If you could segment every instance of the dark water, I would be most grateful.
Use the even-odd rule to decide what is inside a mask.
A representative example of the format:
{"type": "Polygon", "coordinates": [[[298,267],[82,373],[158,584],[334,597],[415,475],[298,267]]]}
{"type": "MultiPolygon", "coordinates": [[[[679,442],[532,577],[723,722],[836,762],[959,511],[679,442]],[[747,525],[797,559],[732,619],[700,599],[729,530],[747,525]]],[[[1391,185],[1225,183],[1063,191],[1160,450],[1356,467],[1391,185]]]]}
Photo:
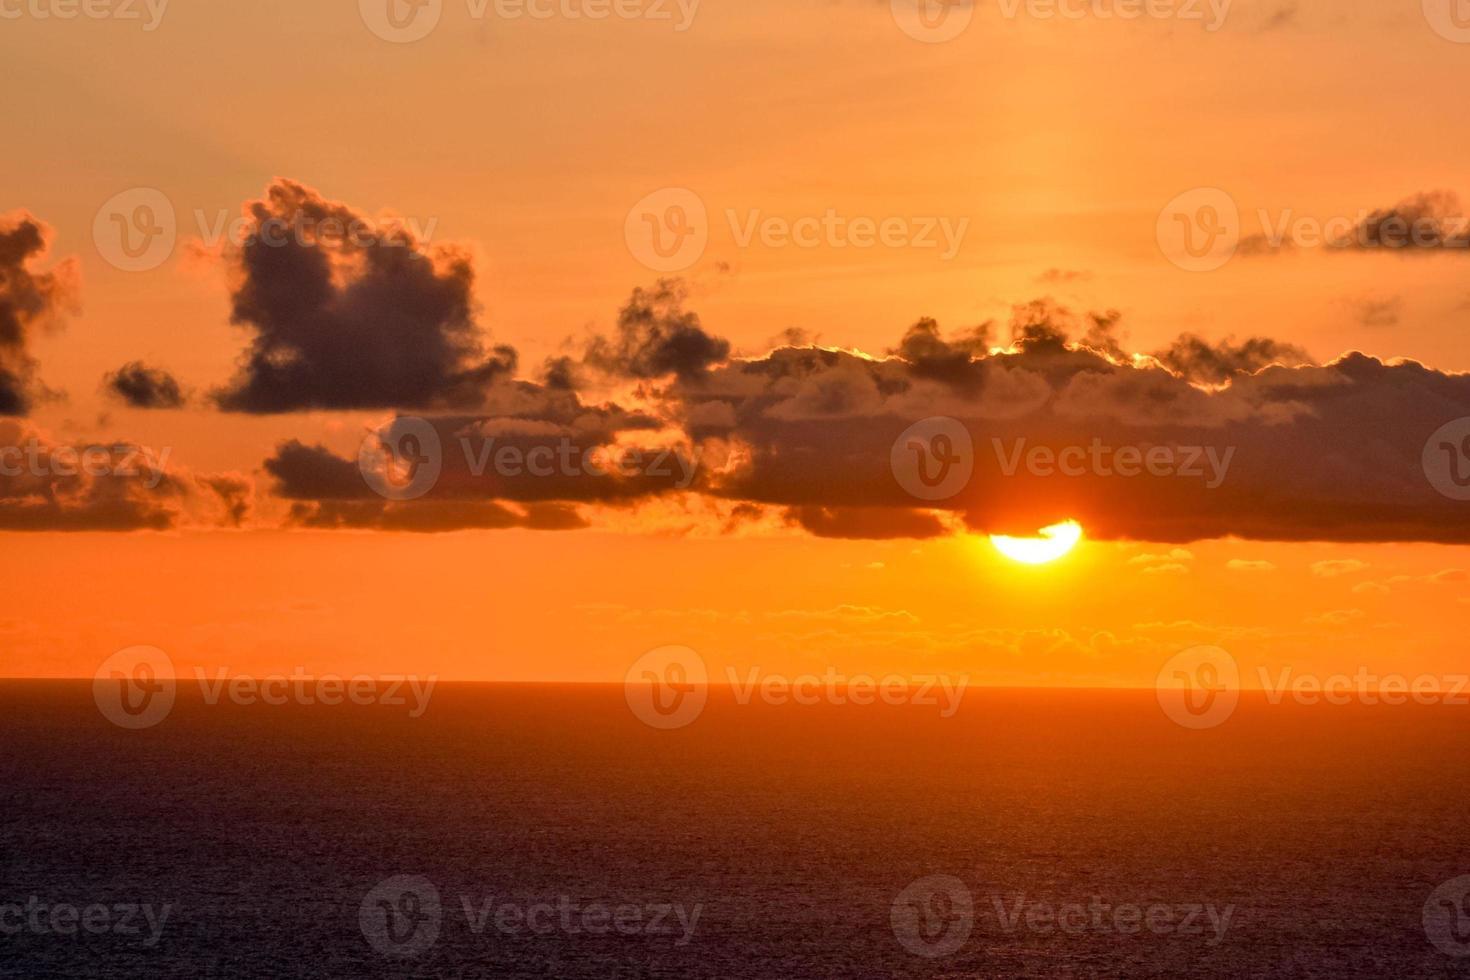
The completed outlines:
{"type": "Polygon", "coordinates": [[[1470,872],[1470,709],[1444,707],[1274,707],[1249,698],[1222,728],[1193,732],[1171,724],[1148,693],[969,692],[957,717],[942,720],[933,707],[737,706],[719,695],[691,727],[662,733],[637,722],[618,688],[440,686],[422,719],[396,707],[206,705],[186,688],[166,721],[146,731],[124,732],[100,716],[89,684],[18,682],[0,685],[0,975],[23,977],[356,977],[841,978],[864,977],[1470,977],[1470,958],[1437,949],[1425,933],[1425,906],[1438,886],[1470,872]],[[92,907],[92,928],[57,935],[50,906],[92,907]],[[1222,935],[1204,912],[1232,910],[1222,935]],[[1066,931],[1046,923],[1070,902],[1066,931]],[[48,908],[23,923],[31,897],[48,908]]]}

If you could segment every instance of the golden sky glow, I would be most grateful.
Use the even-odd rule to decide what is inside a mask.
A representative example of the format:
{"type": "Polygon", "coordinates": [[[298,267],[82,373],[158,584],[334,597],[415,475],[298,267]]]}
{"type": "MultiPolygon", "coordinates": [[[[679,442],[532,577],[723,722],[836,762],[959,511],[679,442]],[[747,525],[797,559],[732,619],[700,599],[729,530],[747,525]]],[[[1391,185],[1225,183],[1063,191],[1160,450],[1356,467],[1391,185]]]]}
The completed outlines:
{"type": "MultiPolygon", "coordinates": [[[[782,344],[887,359],[914,322],[932,317],[946,339],[990,321],[999,352],[1015,306],[1046,297],[1078,316],[1117,311],[1116,337],[1128,354],[1162,351],[1178,336],[1274,338],[1324,365],[1348,351],[1414,359],[1445,375],[1470,369],[1467,255],[1333,254],[1310,247],[1241,255],[1208,274],[1171,264],[1155,239],[1161,207],[1189,188],[1224,188],[1240,208],[1243,239],[1284,218],[1354,216],[1437,190],[1463,192],[1470,131],[1455,125],[1470,50],[1429,30],[1418,6],[1238,1],[1220,31],[1166,22],[1005,20],[987,3],[960,38],[925,45],[898,31],[885,2],[704,1],[688,31],[640,20],[476,21],[450,2],[438,30],[412,45],[380,41],[347,5],[260,1],[246,6],[172,4],[154,32],[110,21],[0,21],[1,113],[12,122],[0,214],[32,214],[51,237],[34,270],[75,262],[75,291],[55,322],[32,330],[27,350],[46,389],[23,423],[57,444],[123,440],[169,449],[170,464],[248,485],[249,516],[227,527],[218,501],[164,531],[0,531],[12,571],[0,624],[0,675],[87,676],[116,648],[156,644],[183,665],[226,663],[238,670],[432,671],[470,679],[614,681],[647,648],[689,644],[715,664],[971,673],[977,683],[1117,686],[1148,683],[1170,651],[1199,642],[1226,646],[1246,663],[1449,670],[1462,656],[1470,557],[1425,535],[1263,535],[1243,516],[1239,532],[1155,542],[1121,531],[1151,517],[1156,501],[1079,496],[1103,513],[1057,511],[1074,498],[1016,493],[1018,527],[1075,517],[1074,529],[992,536],[966,529],[961,507],[923,518],[949,533],[890,526],[866,538],[844,523],[867,502],[770,496],[762,484],[738,493],[578,501],[587,529],[527,530],[569,517],[561,508],[513,507],[519,527],[434,533],[303,527],[266,463],[288,439],[355,462],[365,433],[395,413],[385,406],[220,412],[208,395],[237,378],[255,328],[231,319],[245,273],[237,251],[209,235],[284,177],[367,216],[400,215],[475,268],[469,296],[486,345],[516,348],[515,378],[536,381],[547,358],[580,357],[592,337],[609,337],[631,293],[660,279],[624,237],[630,207],[661,188],[692,190],[708,212],[708,246],[682,276],[684,307],[737,358],[760,358],[782,344]],[[178,218],[178,244],[158,268],[129,273],[106,259],[92,233],[105,201],[138,186],[162,193],[178,218]],[[751,228],[826,215],[932,223],[937,247],[792,246],[751,228]],[[187,389],[180,410],[139,410],[106,394],[100,379],[134,359],[163,367],[187,389]]],[[[716,425],[751,377],[728,371],[720,399],[670,393],[668,373],[587,380],[580,404],[656,414],[675,401],[716,425]]],[[[829,404],[776,384],[768,410],[795,446],[829,404]]],[[[701,458],[702,470],[738,484],[749,443],[732,437],[701,458]]],[[[684,445],[665,417],[659,427],[619,429],[616,446],[684,445]]],[[[1007,414],[987,401],[975,451],[988,457],[1007,414]]]]}

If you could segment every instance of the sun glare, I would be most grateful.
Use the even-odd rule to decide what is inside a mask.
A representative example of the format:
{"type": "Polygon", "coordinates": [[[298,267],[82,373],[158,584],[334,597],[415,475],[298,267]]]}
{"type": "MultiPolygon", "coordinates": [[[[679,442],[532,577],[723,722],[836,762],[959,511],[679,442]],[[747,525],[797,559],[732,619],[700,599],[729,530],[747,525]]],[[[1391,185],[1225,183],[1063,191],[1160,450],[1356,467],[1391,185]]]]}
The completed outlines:
{"type": "Polygon", "coordinates": [[[1072,550],[1082,537],[1082,528],[1078,522],[1070,520],[1040,529],[1038,537],[1015,537],[1000,535],[990,535],[991,544],[1004,556],[1022,563],[1036,565],[1048,563],[1062,557],[1072,550]]]}

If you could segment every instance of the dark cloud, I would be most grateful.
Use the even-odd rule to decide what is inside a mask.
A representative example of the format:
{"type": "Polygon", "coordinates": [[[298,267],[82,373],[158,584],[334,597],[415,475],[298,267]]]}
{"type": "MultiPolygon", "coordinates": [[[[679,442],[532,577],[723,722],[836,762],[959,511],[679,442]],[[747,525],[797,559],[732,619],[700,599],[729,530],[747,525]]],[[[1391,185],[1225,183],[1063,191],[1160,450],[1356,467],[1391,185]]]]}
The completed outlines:
{"type": "Polygon", "coordinates": [[[1076,270],[1056,268],[1051,268],[1046,270],[1037,277],[1037,281],[1046,284],[1058,284],[1085,281],[1092,279],[1092,273],[1084,270],[1076,270]]]}
{"type": "Polygon", "coordinates": [[[638,379],[657,379],[672,374],[684,381],[693,381],[730,356],[730,343],[704,330],[697,315],[682,308],[688,291],[680,280],[661,280],[653,290],[637,289],[619,315],[615,337],[594,337],[586,353],[586,362],[613,375],[638,379]]]}
{"type": "Polygon", "coordinates": [[[235,475],[195,475],[171,465],[169,449],[155,449],[120,440],[82,444],[63,444],[14,420],[0,420],[0,531],[109,531],[164,530],[186,526],[217,526],[238,523],[249,510],[251,491],[249,481],[235,475]]]}
{"type": "Polygon", "coordinates": [[[35,378],[36,364],[28,349],[33,329],[57,323],[62,313],[75,303],[78,269],[75,260],[67,260],[48,272],[39,272],[30,267],[45,253],[47,246],[47,228],[29,215],[23,213],[0,219],[0,415],[26,415],[37,397],[45,393],[35,378]]]}
{"type": "Polygon", "coordinates": [[[879,361],[840,351],[778,350],[759,360],[731,362],[696,385],[676,390],[689,417],[707,420],[697,435],[707,447],[722,447],[733,464],[717,468],[705,491],[733,500],[787,508],[789,519],[815,533],[889,536],[896,526],[856,519],[886,508],[902,533],[920,533],[911,512],[923,507],[954,511],[976,532],[1029,533],[1061,519],[1078,518],[1092,537],[1165,541],[1234,536],[1267,540],[1470,541],[1461,505],[1437,492],[1426,477],[1421,458],[1426,439],[1442,424],[1470,414],[1470,376],[1447,374],[1410,362],[1389,362],[1353,353],[1327,365],[1271,366],[1290,346],[1261,339],[1240,344],[1176,343],[1170,371],[1132,358],[1123,362],[1062,339],[1063,332],[1042,317],[1021,316],[1018,348],[948,366],[971,381],[960,387],[899,356],[879,361]],[[973,477],[954,497],[932,502],[917,499],[898,483],[891,460],[894,443],[911,424],[934,416],[956,420],[973,441],[973,477]],[[1118,474],[1118,450],[1143,456],[1156,446],[1170,449],[1174,467],[1200,475],[1118,474]],[[1056,470],[1056,453],[1071,446],[1089,453],[1095,444],[1107,461],[1071,475],[1056,470]],[[1017,455],[1043,452],[1036,468],[1017,455]],[[1220,387],[1201,390],[1193,380],[1212,380],[1220,387]]]}
{"type": "Polygon", "coordinates": [[[263,465],[279,497],[292,501],[291,521],[306,527],[375,527],[389,530],[426,531],[507,527],[560,530],[584,525],[576,505],[586,503],[621,506],[695,486],[700,470],[689,446],[661,446],[652,435],[664,425],[656,418],[609,404],[588,406],[573,392],[526,382],[503,382],[487,390],[486,402],[495,414],[398,418],[375,435],[365,432],[370,451],[365,461],[292,439],[281,444],[263,465]],[[391,451],[393,463],[431,462],[436,476],[423,495],[413,500],[386,500],[368,477],[385,476],[391,451]],[[411,447],[402,439],[409,434],[415,438],[411,447]]]}
{"type": "Polygon", "coordinates": [[[373,221],[293,181],[276,180],[262,199],[246,205],[254,231],[231,259],[237,280],[233,290],[232,321],[253,331],[237,377],[214,396],[224,411],[273,413],[312,409],[380,409],[478,405],[485,386],[514,372],[516,352],[505,346],[486,353],[473,299],[474,270],[470,254],[454,248],[429,246],[395,223],[373,221]]]}
{"type": "Polygon", "coordinates": [[[875,507],[829,507],[807,505],[788,509],[784,514],[788,523],[799,526],[817,537],[860,539],[926,538],[942,536],[946,533],[945,527],[935,515],[925,511],[875,507]]]}
{"type": "Polygon", "coordinates": [[[1391,207],[1375,210],[1366,217],[1339,243],[1343,248],[1380,249],[1410,252],[1436,251],[1446,249],[1466,250],[1470,243],[1467,239],[1466,212],[1457,195],[1448,191],[1434,191],[1418,194],[1391,207]]]}
{"type": "Polygon", "coordinates": [[[1231,337],[1214,343],[1193,334],[1183,334],[1167,348],[1153,354],[1158,361],[1188,381],[1209,384],[1222,384],[1241,375],[1253,373],[1273,364],[1300,365],[1313,363],[1305,351],[1293,345],[1262,337],[1253,337],[1237,343],[1231,337]]]}
{"type": "Polygon", "coordinates": [[[973,369],[977,357],[985,355],[990,345],[991,324],[986,323],[948,341],[942,338],[936,321],[926,317],[909,328],[896,349],[891,352],[909,363],[915,376],[940,381],[955,387],[965,388],[978,383],[978,375],[973,369]]]}
{"type": "MultiPolygon", "coordinates": [[[[1470,542],[1462,504],[1437,491],[1423,469],[1425,440],[1447,421],[1470,416],[1470,377],[1352,353],[1319,367],[1294,346],[1263,337],[1215,342],[1185,335],[1152,358],[1125,353],[1116,311],[1077,315],[1045,300],[1015,308],[1009,349],[990,347],[988,325],[947,336],[934,321],[918,321],[885,358],[810,346],[785,346],[753,358],[693,359],[688,370],[614,370],[622,378],[663,377],[668,383],[653,393],[660,417],[584,402],[567,384],[498,381],[484,389],[484,412],[430,417],[434,441],[443,447],[441,475],[423,499],[388,502],[371,490],[352,455],[294,441],[283,444],[265,466],[299,525],[429,531],[465,528],[582,526],[597,506],[625,507],[689,493],[713,499],[726,532],[771,514],[812,535],[843,538],[925,538],[963,526],[980,533],[1028,534],[1060,520],[1077,519],[1092,538],[1177,542],[1231,536],[1263,540],[1470,542]],[[917,497],[898,472],[909,450],[898,438],[915,423],[940,417],[961,428],[970,477],[945,498],[917,497]],[[628,471],[561,469],[541,475],[472,466],[503,449],[515,456],[636,448],[644,462],[628,471]],[[657,476],[647,469],[653,454],[670,445],[699,466],[682,481],[678,465],[657,476]]],[[[602,349],[604,372],[616,356],[647,365],[663,329],[633,331],[644,340],[602,349]]],[[[674,318],[688,326],[698,321],[680,310],[674,318]]],[[[572,376],[577,363],[556,366],[572,376]]]]}
{"type": "Polygon", "coordinates": [[[1358,324],[1372,328],[1396,326],[1402,317],[1404,302],[1403,298],[1397,295],[1385,297],[1363,297],[1347,300],[1347,304],[1358,324]]]}
{"type": "MultiPolygon", "coordinates": [[[[1323,223],[1321,246],[1330,253],[1361,252],[1392,252],[1407,255],[1424,255],[1450,252],[1470,254],[1470,217],[1456,193],[1439,190],[1415,194],[1394,205],[1365,212],[1356,222],[1341,218],[1323,223]],[[1344,231],[1337,231],[1343,225],[1351,225],[1344,231]]],[[[1296,251],[1299,245],[1285,228],[1278,232],[1263,232],[1245,237],[1238,244],[1237,251],[1244,256],[1272,255],[1296,251]]],[[[1307,247],[1305,240],[1300,247],[1307,247]]]]}
{"type": "Polygon", "coordinates": [[[380,500],[330,501],[309,504],[298,502],[292,506],[290,521],[297,526],[316,529],[367,529],[421,533],[437,533],[467,530],[501,530],[515,528],[538,530],[574,530],[588,526],[575,507],[559,504],[536,504],[509,506],[495,501],[441,500],[392,502],[380,500]]]}
{"type": "Polygon", "coordinates": [[[119,398],[131,407],[145,409],[175,409],[183,407],[186,400],[181,385],[171,374],[161,369],[148,367],[138,361],[132,361],[105,376],[103,383],[105,390],[119,398]]]}

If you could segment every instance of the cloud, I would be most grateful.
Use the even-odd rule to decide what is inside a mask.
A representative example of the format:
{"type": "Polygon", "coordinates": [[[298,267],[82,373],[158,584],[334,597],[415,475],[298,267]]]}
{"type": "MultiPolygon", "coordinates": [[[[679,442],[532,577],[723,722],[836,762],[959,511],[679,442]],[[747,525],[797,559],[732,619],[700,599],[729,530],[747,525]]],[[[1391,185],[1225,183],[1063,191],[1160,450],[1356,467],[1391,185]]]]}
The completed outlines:
{"type": "MultiPolygon", "coordinates": [[[[498,378],[480,388],[477,412],[425,415],[444,451],[442,474],[423,500],[383,502],[366,485],[353,449],[283,441],[264,468],[300,526],[435,530],[459,527],[569,527],[599,520],[600,508],[631,509],[668,498],[672,512],[703,513],[728,534],[791,527],[825,538],[923,538],[968,531],[1027,535],[1062,520],[1077,519],[1091,539],[1180,543],[1231,536],[1249,540],[1470,542],[1460,503],[1441,495],[1425,475],[1421,451],[1428,436],[1448,421],[1470,415],[1470,378],[1402,360],[1385,362],[1354,351],[1324,365],[1276,363],[1302,354],[1267,337],[1211,344],[1187,335],[1157,358],[1121,351],[1115,313],[1075,316],[1045,300],[1015,308],[1008,349],[989,346],[990,324],[948,335],[925,319],[904,332],[886,357],[801,344],[738,358],[683,307],[683,289],[665,282],[629,302],[616,339],[592,344],[584,362],[565,361],[542,384],[498,378]],[[959,430],[969,476],[944,497],[914,496],[901,477],[916,444],[898,444],[910,426],[936,418],[959,430]],[[585,369],[634,383],[637,409],[585,403],[574,379],[585,369]],[[534,453],[579,461],[538,475],[491,465],[502,451],[523,462],[534,453]],[[634,466],[587,466],[583,460],[629,453],[634,466]],[[649,464],[661,453],[666,465],[659,473],[649,464]]],[[[1182,548],[1142,563],[1169,572],[1189,568],[1182,548]]]]}
{"type": "Polygon", "coordinates": [[[1237,344],[1232,337],[1213,343],[1193,334],[1183,334],[1167,348],[1153,355],[1159,362],[1187,380],[1207,384],[1221,384],[1240,375],[1253,373],[1273,364],[1298,365],[1313,363],[1304,351],[1293,345],[1262,337],[1253,337],[1237,344]]]}
{"type": "Polygon", "coordinates": [[[1310,567],[1310,571],[1314,576],[1328,578],[1364,571],[1370,567],[1369,563],[1354,559],[1335,559],[1315,562],[1310,567]]]}
{"type": "Polygon", "coordinates": [[[1227,570],[1237,572],[1256,573],[1271,572],[1276,570],[1277,566],[1268,561],[1258,560],[1230,559],[1226,564],[1227,570]]]}
{"type": "Polygon", "coordinates": [[[947,533],[944,525],[935,515],[916,509],[896,509],[853,507],[830,507],[805,505],[788,509],[785,514],[788,523],[802,528],[817,537],[870,539],[921,538],[939,537],[947,533]]]}
{"type": "Polygon", "coordinates": [[[1421,457],[1426,438],[1447,421],[1470,415],[1470,376],[1440,372],[1410,361],[1384,362],[1354,351],[1325,365],[1273,363],[1296,349],[1265,338],[1209,346],[1189,337],[1171,347],[1176,357],[1117,359],[1068,337],[1076,326],[1057,321],[1045,304],[1030,304],[1014,318],[1012,349],[982,353],[968,330],[951,342],[927,321],[908,333],[893,356],[880,359],[845,350],[789,347],[715,367],[696,385],[675,384],[671,390],[695,439],[726,454],[731,464],[713,469],[703,487],[711,494],[756,504],[795,508],[800,526],[830,534],[831,515],[852,507],[909,510],[927,505],[902,487],[891,462],[894,444],[908,427],[928,418],[951,418],[970,436],[974,474],[953,496],[929,505],[958,513],[975,532],[1028,534],[1061,520],[1078,519],[1092,538],[1177,542],[1232,536],[1255,540],[1470,541],[1458,504],[1438,493],[1424,474],[1421,457]],[[1160,447],[1174,460],[1169,472],[1124,474],[1107,462],[1125,450],[1139,458],[1160,447]],[[1080,472],[1057,473],[1054,456],[1062,450],[1083,453],[1080,472]],[[1021,461],[1037,448],[1049,454],[1053,465],[1045,470],[1021,461]],[[1092,446],[1104,451],[1103,466],[1094,465],[1092,446]],[[1197,388],[1193,379],[1214,380],[1217,388],[1197,388]]]}
{"type": "Polygon", "coordinates": [[[1086,281],[1093,279],[1093,275],[1090,271],[1065,269],[1053,267],[1046,270],[1036,277],[1038,282],[1046,284],[1059,284],[1086,281]]]}
{"type": "Polygon", "coordinates": [[[683,309],[688,289],[680,280],[661,280],[652,290],[637,289],[619,315],[616,334],[612,337],[595,336],[589,345],[585,357],[587,363],[615,375],[638,379],[652,379],[672,374],[685,381],[697,380],[713,365],[727,359],[731,349],[729,342],[704,330],[697,315],[683,309]]]}
{"type": "MultiPolygon", "coordinates": [[[[1356,221],[1341,217],[1322,222],[1320,245],[1329,253],[1368,252],[1391,252],[1403,255],[1422,255],[1470,252],[1470,225],[1465,208],[1456,194],[1445,189],[1414,194],[1391,206],[1362,211],[1356,221]]],[[[1298,244],[1282,228],[1280,233],[1268,231],[1245,237],[1238,243],[1237,252],[1247,256],[1276,255],[1298,250],[1298,244]]],[[[1316,243],[1303,239],[1301,248],[1316,243]]]]}
{"type": "MultiPolygon", "coordinates": [[[[290,521],[300,526],[322,528],[374,527],[389,530],[424,531],[521,527],[559,531],[586,525],[576,505],[593,503],[617,507],[689,488],[698,476],[699,464],[690,447],[661,442],[658,419],[613,405],[587,406],[574,393],[523,382],[503,382],[487,390],[486,401],[496,414],[423,417],[420,421],[432,429],[437,476],[421,498],[405,501],[386,501],[366,479],[359,459],[290,438],[262,463],[277,496],[291,502],[290,521]]],[[[390,448],[411,420],[399,418],[385,427],[390,448]]]]}
{"type": "Polygon", "coordinates": [[[57,442],[45,433],[14,420],[0,419],[0,531],[111,531],[164,530],[187,526],[236,526],[250,509],[251,487],[248,480],[235,474],[197,475],[170,465],[170,450],[158,450],[121,440],[76,444],[57,442]]]}
{"type": "Polygon", "coordinates": [[[181,385],[171,374],[161,369],[147,367],[141,361],[131,361],[104,377],[103,384],[106,391],[132,407],[144,409],[175,409],[183,407],[185,398],[181,385]]]}
{"type": "Polygon", "coordinates": [[[1354,319],[1359,325],[1370,328],[1395,326],[1400,322],[1405,304],[1402,296],[1394,295],[1386,297],[1365,296],[1344,301],[1349,309],[1354,319]]]}
{"type": "Polygon", "coordinates": [[[1412,253],[1427,253],[1448,249],[1465,250],[1470,244],[1466,237],[1466,212],[1457,195],[1449,191],[1439,190],[1416,194],[1390,207],[1376,209],[1363,218],[1337,245],[1344,248],[1365,250],[1382,249],[1412,253]]]}
{"type": "Polygon", "coordinates": [[[67,259],[48,272],[38,272],[30,266],[46,252],[49,230],[40,222],[24,212],[0,218],[0,415],[19,416],[27,414],[38,397],[46,393],[36,380],[36,363],[29,352],[29,342],[35,328],[58,325],[63,313],[74,308],[79,278],[76,259],[67,259]]]}
{"type": "Polygon", "coordinates": [[[234,379],[212,396],[221,409],[234,412],[275,413],[314,409],[410,409],[478,405],[484,386],[515,371],[516,353],[506,346],[487,354],[473,296],[474,272],[471,256],[460,248],[428,245],[393,220],[374,221],[296,182],[279,178],[267,188],[265,197],[245,205],[253,231],[240,248],[227,255],[235,281],[232,293],[232,320],[254,334],[234,379]]]}

